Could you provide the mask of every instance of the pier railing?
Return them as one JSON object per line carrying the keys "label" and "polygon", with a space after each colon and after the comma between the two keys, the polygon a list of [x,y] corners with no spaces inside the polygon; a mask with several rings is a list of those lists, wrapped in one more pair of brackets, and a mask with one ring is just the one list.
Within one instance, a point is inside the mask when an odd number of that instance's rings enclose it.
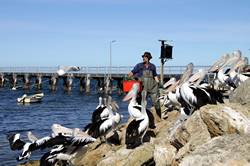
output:
{"label": "pier railing", "polygon": [[[133,69],[133,66],[114,66],[110,68],[109,66],[99,66],[95,67],[87,66],[83,66],[80,71],[72,72],[69,73],[89,74],[126,74]],[[0,67],[0,73],[56,73],[56,71],[60,68],[56,67]],[[164,74],[181,74],[186,70],[186,66],[164,66]],[[199,69],[207,69],[211,66],[195,66],[194,68],[194,72],[198,70]],[[157,66],[157,73],[160,74],[160,66]]]}

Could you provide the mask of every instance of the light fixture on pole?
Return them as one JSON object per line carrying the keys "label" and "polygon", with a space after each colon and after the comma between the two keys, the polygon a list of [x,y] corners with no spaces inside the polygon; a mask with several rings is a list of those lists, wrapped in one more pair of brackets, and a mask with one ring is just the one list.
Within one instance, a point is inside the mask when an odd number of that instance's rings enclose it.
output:
{"label": "light fixture on pole", "polygon": [[161,84],[163,84],[164,74],[164,64],[168,59],[172,59],[172,48],[174,47],[168,44],[165,44],[165,42],[173,42],[173,40],[159,40],[161,43],[161,55],[160,53],[161,65],[160,80]]}
{"label": "light fixture on pole", "polygon": [[109,59],[110,63],[109,66],[110,64],[109,68],[109,72],[110,76],[111,79],[111,75],[112,63],[112,43],[116,42],[116,40],[112,40],[111,42],[110,40],[110,55]]}

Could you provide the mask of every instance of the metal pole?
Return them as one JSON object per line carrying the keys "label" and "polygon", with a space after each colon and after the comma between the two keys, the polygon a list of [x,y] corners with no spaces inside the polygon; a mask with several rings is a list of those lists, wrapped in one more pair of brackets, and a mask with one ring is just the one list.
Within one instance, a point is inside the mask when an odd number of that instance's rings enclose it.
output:
{"label": "metal pole", "polygon": [[160,83],[163,84],[164,70],[164,59],[161,59],[161,64],[160,77]]}

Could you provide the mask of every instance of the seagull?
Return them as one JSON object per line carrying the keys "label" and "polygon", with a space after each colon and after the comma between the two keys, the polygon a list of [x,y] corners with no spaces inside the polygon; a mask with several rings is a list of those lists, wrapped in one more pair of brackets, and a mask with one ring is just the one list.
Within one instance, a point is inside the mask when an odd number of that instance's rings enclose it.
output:
{"label": "seagull", "polygon": [[38,138],[34,135],[32,135],[34,134],[30,131],[27,132],[27,136],[29,140],[29,141],[33,142],[32,143],[38,140]]}
{"label": "seagull", "polygon": [[57,74],[60,76],[64,75],[66,72],[75,71],[79,71],[80,69],[80,67],[76,66],[59,66],[59,69],[57,70]]}

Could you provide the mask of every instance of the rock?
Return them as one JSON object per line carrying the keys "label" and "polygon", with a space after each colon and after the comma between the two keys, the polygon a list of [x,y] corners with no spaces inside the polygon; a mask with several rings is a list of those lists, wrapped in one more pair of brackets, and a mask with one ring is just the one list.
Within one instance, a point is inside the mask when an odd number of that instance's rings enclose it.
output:
{"label": "rock", "polygon": [[170,139],[172,145],[176,147],[178,151],[178,152],[175,157],[176,162],[177,162],[181,161],[184,156],[192,151],[198,146],[203,144],[210,140],[211,138],[206,125],[201,118],[200,113],[200,111],[196,111],[193,115],[188,118],[180,127],[178,127],[176,131]]}
{"label": "rock", "polygon": [[40,166],[40,161],[28,161],[30,162],[26,162],[22,164],[18,164],[17,166]]}
{"label": "rock", "polygon": [[96,142],[92,144],[89,144],[89,146],[87,150],[82,152],[83,153],[78,153],[76,157],[72,162],[74,165],[79,166],[97,165],[98,163],[99,162],[107,156],[108,156],[116,151],[119,147],[120,146],[112,146],[108,144],[104,143],[100,144],[102,143],[99,141]]}
{"label": "rock", "polygon": [[155,147],[154,154],[154,160],[156,165],[159,166],[168,166],[172,165],[174,158],[177,152],[177,149],[173,146],[169,144],[164,146],[160,145],[156,145]]}
{"label": "rock", "polygon": [[202,119],[207,126],[210,134],[211,134],[211,137],[214,137],[226,134],[240,133],[241,134],[250,134],[250,118],[249,120],[250,114],[250,107],[239,105],[241,104],[222,104],[220,105],[208,105],[204,107],[202,107],[200,111]]}
{"label": "rock", "polygon": [[229,101],[235,103],[239,103],[243,105],[248,104],[250,104],[250,79],[248,79],[244,82],[232,92],[229,96]]}
{"label": "rock", "polygon": [[126,149],[125,146],[124,146],[115,152],[110,154],[105,158],[99,162],[98,163],[97,165],[100,166],[109,166],[114,165],[125,166],[129,165],[134,166],[140,166],[147,163],[153,162],[153,158],[154,146],[149,143],[144,143],[143,146],[140,146],[134,149]]}
{"label": "rock", "polygon": [[198,147],[181,161],[180,166],[189,166],[193,165],[198,166],[208,166],[215,165],[219,166],[224,165],[249,165],[250,159],[250,137],[246,135],[243,136],[236,134],[232,135],[228,135],[216,137],[204,144]]}

